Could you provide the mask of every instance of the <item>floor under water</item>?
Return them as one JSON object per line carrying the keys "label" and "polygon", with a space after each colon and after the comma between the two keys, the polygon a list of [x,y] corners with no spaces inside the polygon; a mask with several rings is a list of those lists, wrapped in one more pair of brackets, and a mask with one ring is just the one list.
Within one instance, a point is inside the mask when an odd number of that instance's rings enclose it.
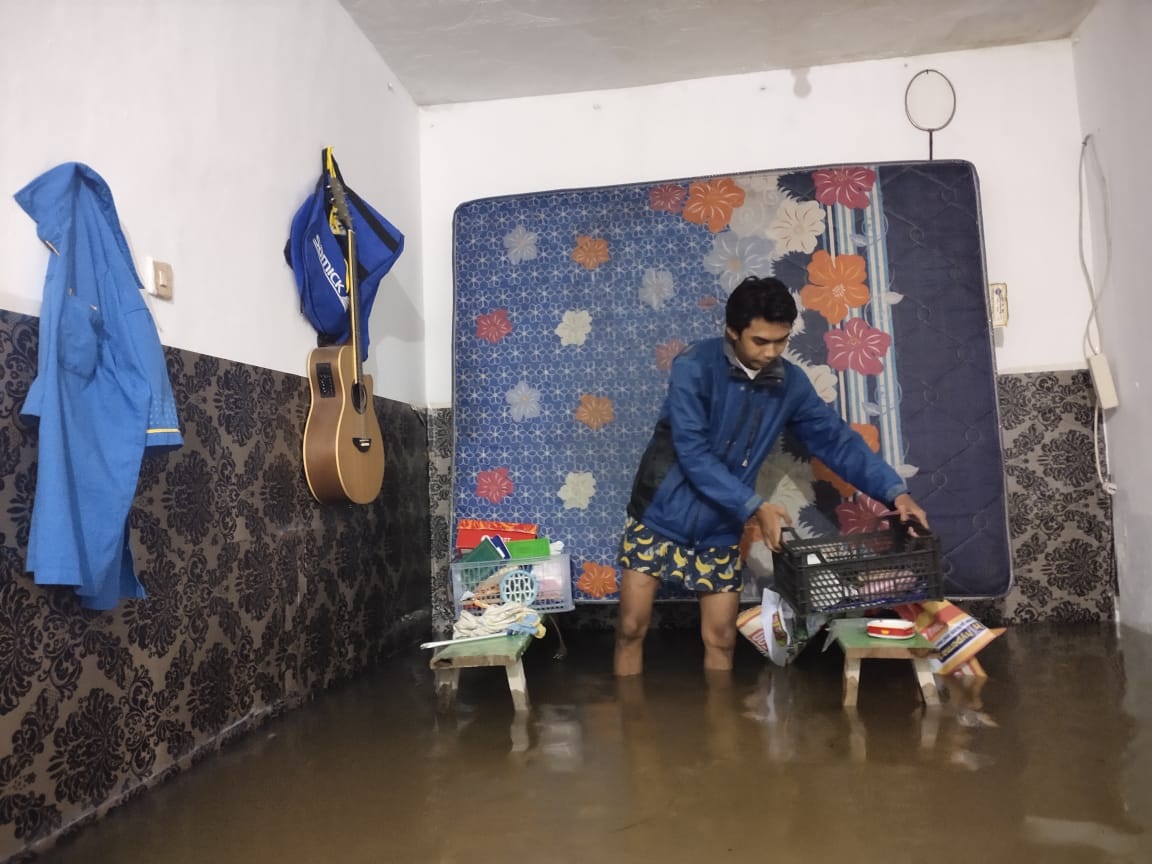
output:
{"label": "floor under water", "polygon": [[819,638],[786,670],[771,665],[742,640],[731,676],[704,676],[698,633],[674,630],[650,635],[643,678],[616,680],[611,674],[611,633],[565,632],[569,656],[555,660],[552,637],[532,645],[524,659],[532,711],[516,715],[502,669],[462,670],[458,700],[451,713],[437,714],[427,651],[415,649],[283,716],[65,840],[38,859],[45,864],[354,864],[383,861],[422,864],[681,862],[1046,862],[1152,862],[1152,637],[1104,625],[1012,627],[980,655],[989,676],[981,688],[950,687],[942,708],[924,711],[909,662],[865,659],[857,711],[841,708],[842,654]]}

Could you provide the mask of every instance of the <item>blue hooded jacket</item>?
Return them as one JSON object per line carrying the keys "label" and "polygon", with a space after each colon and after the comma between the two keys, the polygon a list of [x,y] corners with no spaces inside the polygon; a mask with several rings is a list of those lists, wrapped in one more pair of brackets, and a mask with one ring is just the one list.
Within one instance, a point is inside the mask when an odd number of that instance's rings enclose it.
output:
{"label": "blue hooded jacket", "polygon": [[51,249],[40,317],[37,373],[20,414],[39,420],[37,480],[26,565],[38,584],[75,586],[83,606],[93,609],[112,609],[120,598],[144,597],[144,589],[136,578],[129,543],[128,520],[145,448],[175,448],[183,443],[163,351],[106,183],[94,170],[80,163],[65,163],[43,173],[16,194],[16,201],[36,223],[39,238]]}
{"label": "blue hooded jacket", "polygon": [[864,442],[816,392],[804,371],[781,357],[752,379],[737,365],[724,338],[699,341],[673,361],[668,392],[655,429],[636,474],[627,513],[661,535],[683,545],[700,548],[737,545],[745,523],[765,500],[754,488],[759,469],[785,427],[830,468],[870,496],[888,504],[908,489],[898,474]]}

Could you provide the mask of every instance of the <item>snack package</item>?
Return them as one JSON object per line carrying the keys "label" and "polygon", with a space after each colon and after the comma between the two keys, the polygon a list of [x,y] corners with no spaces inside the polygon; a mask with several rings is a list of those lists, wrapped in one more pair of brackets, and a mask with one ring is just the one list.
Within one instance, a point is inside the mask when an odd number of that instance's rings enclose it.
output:
{"label": "snack package", "polygon": [[946,675],[958,674],[984,677],[984,670],[976,659],[976,654],[1004,632],[1004,628],[989,629],[967,613],[948,601],[925,601],[921,603],[903,604],[894,608],[903,619],[915,622],[918,631],[933,644],[939,655],[937,674]]}

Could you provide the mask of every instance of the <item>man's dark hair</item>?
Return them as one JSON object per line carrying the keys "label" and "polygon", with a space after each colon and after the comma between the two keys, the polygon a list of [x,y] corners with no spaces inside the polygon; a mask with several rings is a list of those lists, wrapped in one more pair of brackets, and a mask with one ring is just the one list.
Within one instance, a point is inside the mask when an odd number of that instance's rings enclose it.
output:
{"label": "man's dark hair", "polygon": [[789,289],[778,279],[771,277],[748,276],[735,288],[729,297],[726,306],[726,324],[738,334],[743,332],[755,318],[762,318],[768,322],[792,325],[798,314],[796,304]]}

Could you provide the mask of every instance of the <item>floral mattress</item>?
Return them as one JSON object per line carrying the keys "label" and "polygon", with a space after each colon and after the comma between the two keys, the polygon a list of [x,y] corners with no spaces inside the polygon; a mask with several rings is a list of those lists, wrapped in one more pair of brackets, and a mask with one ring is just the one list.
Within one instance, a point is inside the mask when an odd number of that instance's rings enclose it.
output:
{"label": "floral mattress", "polygon": [[[455,216],[454,421],[453,517],[535,523],[571,555],[577,602],[613,602],[619,584],[615,556],[633,473],[660,409],[671,360],[691,341],[722,334],[726,295],[747,275],[776,275],[793,290],[802,311],[786,355],[809,375],[817,390],[907,481],[941,538],[945,589],[952,598],[1001,596],[1011,584],[1004,478],[986,293],[977,177],[970,163],[946,161],[819,167],[519,195],[466,202]],[[791,509],[801,537],[874,530],[883,509],[786,439],[760,471],[760,491]],[[665,585],[662,600],[682,596]]]}

